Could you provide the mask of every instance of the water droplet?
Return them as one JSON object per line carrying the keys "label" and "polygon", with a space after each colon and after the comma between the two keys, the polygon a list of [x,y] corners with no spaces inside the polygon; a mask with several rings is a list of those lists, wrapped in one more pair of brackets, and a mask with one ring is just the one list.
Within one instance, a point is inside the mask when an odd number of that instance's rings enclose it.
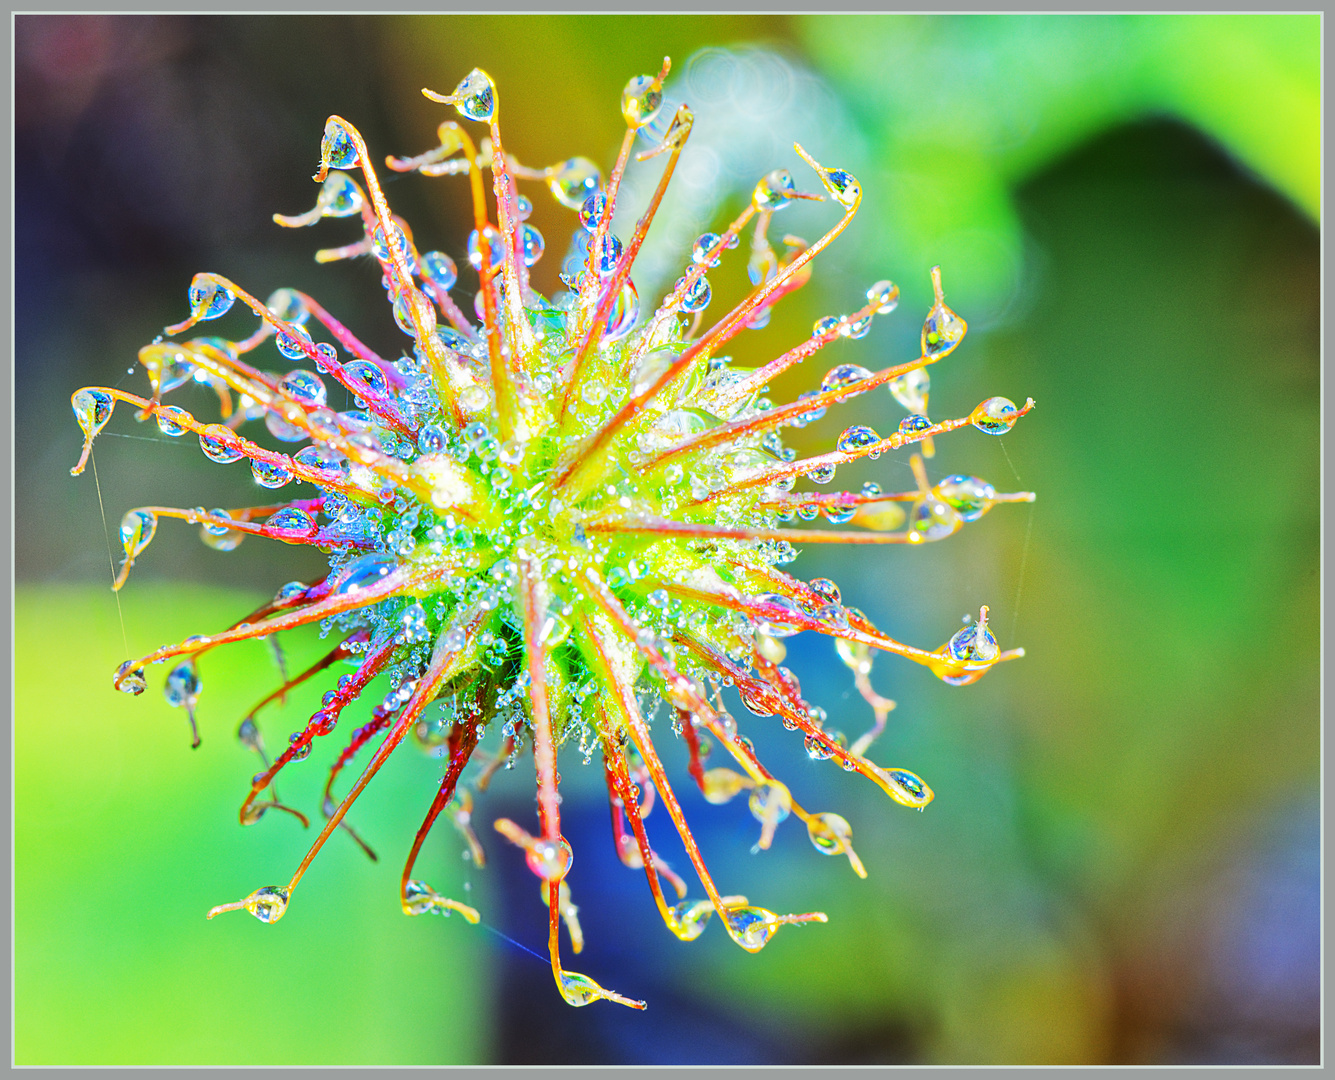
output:
{"label": "water droplet", "polygon": [[836,471],[836,465],[832,464],[824,464],[808,470],[805,475],[815,483],[820,484],[826,484],[830,482],[834,479]]}
{"label": "water droplet", "polygon": [[840,815],[828,812],[814,815],[808,823],[809,837],[817,850],[826,855],[838,855],[849,849],[851,842],[851,827],[847,820]]}
{"label": "water droplet", "polygon": [[397,562],[393,556],[380,553],[369,553],[351,562],[340,571],[337,583],[334,589],[334,594],[352,594],[376,584],[380,579],[393,571],[397,566]]}
{"label": "water droplet", "polygon": [[840,452],[854,452],[870,446],[880,441],[880,437],[872,428],[862,425],[855,425],[849,427],[840,435],[836,445]]}
{"label": "water droplet", "polygon": [[480,69],[474,68],[458,85],[453,94],[455,107],[459,114],[470,120],[488,122],[493,118],[495,107],[495,87],[490,77]]}
{"label": "water droplet", "polygon": [[522,233],[522,255],[525,265],[531,267],[540,259],[544,251],[545,245],[544,239],[539,231],[533,226],[524,223],[521,227]]}
{"label": "water droplet", "polygon": [[859,340],[866,337],[870,331],[872,323],[872,315],[868,314],[858,318],[844,318],[839,329],[841,334],[853,340]]}
{"label": "water droplet", "polygon": [[813,760],[827,760],[833,756],[833,751],[817,736],[809,733],[804,740],[804,746],[809,757]]}
{"label": "water droplet", "polygon": [[309,332],[301,324],[291,324],[290,328],[291,332],[278,332],[275,337],[275,343],[280,353],[289,359],[298,360],[308,357],[307,349],[313,348],[313,343]]}
{"label": "water droplet", "polygon": [[822,393],[844,389],[870,377],[872,373],[863,366],[852,364],[839,364],[829,370],[821,382],[820,389]]}
{"label": "water droplet", "polygon": [[693,902],[688,900],[668,908],[668,924],[673,933],[684,941],[693,941],[701,935],[714,911],[712,903],[707,900]]}
{"label": "water droplet", "polygon": [[282,487],[293,479],[293,474],[290,469],[279,463],[273,463],[257,459],[251,461],[251,471],[256,482],[264,487],[272,489]]}
{"label": "water droplet", "polygon": [[552,882],[562,880],[569,871],[573,858],[573,852],[568,842],[562,837],[559,841],[543,839],[535,839],[526,851],[526,862],[531,871],[545,881]]}
{"label": "water droplet", "polygon": [[897,307],[899,296],[899,287],[888,280],[882,280],[873,285],[867,292],[867,301],[877,304],[876,314],[889,314]]}
{"label": "water droplet", "polygon": [[939,482],[933,489],[934,494],[949,504],[965,522],[975,521],[985,514],[992,506],[996,493],[992,485],[976,477],[964,475],[952,475]]}
{"label": "water droplet", "polygon": [[601,185],[601,175],[596,165],[587,158],[573,157],[554,167],[546,182],[558,201],[571,209],[577,210],[581,208],[590,195],[594,194]]}
{"label": "water droplet", "polygon": [[819,319],[813,324],[812,337],[823,337],[834,333],[840,328],[840,318],[837,316],[826,316]]}
{"label": "water droplet", "polygon": [[628,278],[622,285],[620,292],[609,313],[603,337],[604,341],[610,343],[621,339],[632,330],[639,313],[638,294],[632,282]]}
{"label": "water droplet", "polygon": [[326,123],[321,144],[321,161],[331,169],[346,169],[356,165],[358,158],[358,152],[350,133],[346,127],[336,120],[331,118]]}
{"label": "water droplet", "polygon": [[646,76],[642,75],[630,79],[623,90],[621,98],[621,109],[623,117],[628,127],[638,130],[651,123],[659,113],[663,100],[662,85],[656,76]]}
{"label": "water droplet", "polygon": [[924,356],[938,358],[952,351],[967,332],[967,323],[945,304],[939,266],[932,269],[932,277],[935,296],[935,303],[924,323],[921,336],[921,349]]}
{"label": "water droplet", "polygon": [[622,252],[622,244],[618,238],[608,232],[604,237],[594,265],[595,270],[600,276],[605,277],[612,275],[615,271]]}
{"label": "water droplet", "polygon": [[901,788],[908,804],[917,807],[926,805],[933,797],[933,792],[917,775],[907,770],[897,769],[885,770],[885,775],[897,786]]}
{"label": "water droplet", "polygon": [[290,372],[284,377],[280,385],[281,390],[296,401],[308,406],[324,406],[327,400],[327,391],[324,383],[317,375],[305,370],[298,369]]}
{"label": "water droplet", "polygon": [[347,173],[331,171],[326,178],[317,199],[317,208],[321,210],[322,216],[340,218],[353,216],[361,212],[365,200],[361,189]]}
{"label": "water droplet", "polygon": [[133,662],[127,660],[119,666],[116,675],[116,679],[122,692],[134,695],[142,694],[146,687],[145,671],[141,668],[129,671]]}
{"label": "water droplet", "polygon": [[979,405],[970,416],[971,421],[978,430],[988,434],[1001,435],[1010,431],[1018,418],[1018,410],[1013,402],[1003,397],[993,397]]}
{"label": "water droplet", "polygon": [[701,274],[687,290],[681,302],[681,310],[689,312],[702,311],[707,307],[711,299],[711,288],[705,276]]}
{"label": "water droplet", "polygon": [[[246,533],[210,522],[206,522],[201,525],[201,538],[205,544],[215,550],[224,551],[234,550],[244,540]],[[225,509],[215,508],[207,512],[212,516],[226,520],[230,520],[231,516]]]}
{"label": "water droplet", "polygon": [[334,472],[347,472],[348,459],[338,452],[322,446],[311,445],[303,448],[295,454],[294,460],[301,465],[311,468]]}
{"label": "water droplet", "polygon": [[419,272],[423,280],[428,280],[440,290],[449,291],[457,282],[457,269],[453,260],[447,255],[439,251],[432,251],[421,255],[419,262]]}
{"label": "water droplet", "polygon": [[726,924],[730,937],[749,952],[759,952],[773,935],[778,926],[776,914],[765,909],[753,906],[726,907]]}
{"label": "water droplet", "polygon": [[760,632],[773,637],[787,637],[799,633],[803,627],[799,624],[805,621],[802,617],[801,609],[793,600],[783,594],[768,593],[758,595],[753,598],[753,603],[764,607],[764,611],[756,613],[757,627]]}
{"label": "water droplet", "polygon": [[303,324],[309,320],[310,314],[301,297],[295,290],[288,288],[281,288],[274,291],[266,302],[266,308],[276,319],[295,324]]}
{"label": "water droplet", "polygon": [[378,397],[386,394],[388,387],[386,376],[379,366],[371,361],[358,359],[348,362],[342,369],[345,375],[355,384],[365,389],[366,393],[358,393],[358,397]]}
{"label": "water droplet", "polygon": [[204,320],[215,319],[227,313],[235,303],[235,295],[231,290],[203,274],[197,274],[192,280],[188,293],[188,300],[192,312]]}
{"label": "water droplet", "polygon": [[274,528],[295,531],[304,536],[308,536],[316,532],[316,524],[312,517],[305,511],[295,507],[287,507],[278,511],[266,520],[265,525]]}
{"label": "water droplet", "polygon": [[908,516],[909,526],[908,540],[915,543],[940,540],[950,536],[962,526],[961,518],[952,507],[939,498],[933,496],[915,501]]}
{"label": "water droplet", "polygon": [[698,265],[706,265],[712,268],[720,265],[721,259],[716,255],[710,260],[709,253],[719,242],[720,238],[718,234],[711,232],[707,232],[698,237],[693,244],[691,255],[692,262]]}
{"label": "water droplet", "polygon": [[901,434],[912,436],[932,428],[932,422],[923,414],[911,414],[900,421],[899,430]]}
{"label": "water droplet", "polygon": [[77,420],[85,434],[90,438],[102,429],[110,418],[113,408],[113,398],[102,390],[82,389],[72,397],[72,409]]}
{"label": "water droplet", "polygon": [[177,665],[168,675],[164,689],[164,696],[169,705],[176,707],[194,707],[202,688],[202,684],[194,659],[186,659]]}
{"label": "water droplet", "polygon": [[1000,654],[1000,648],[985,621],[981,618],[977,623],[973,623],[957,631],[950,639],[947,647],[950,654],[955,660],[971,663],[994,663]]}
{"label": "water droplet", "polygon": [[809,588],[828,603],[838,604],[841,600],[841,594],[838,585],[830,579],[822,578],[816,578],[809,582]]}
{"label": "water droplet", "polygon": [[579,220],[583,229],[590,233],[595,233],[607,206],[607,197],[603,192],[599,191],[588,196],[579,209]]}
{"label": "water droplet", "polygon": [[424,425],[418,434],[417,445],[420,452],[424,454],[429,454],[443,451],[449,443],[449,432],[441,425],[435,422]]}
{"label": "water droplet", "polygon": [[925,369],[917,368],[891,379],[887,385],[892,395],[908,412],[925,415],[930,387],[930,377]]}
{"label": "water droplet", "polygon": [[[489,245],[490,267],[494,269],[502,265],[504,254],[500,235],[494,227],[489,225],[483,230]],[[468,260],[475,270],[481,270],[483,262],[480,246],[478,230],[474,229],[469,234],[467,244]]]}
{"label": "water droplet", "polygon": [[154,536],[157,525],[157,516],[147,509],[136,509],[127,512],[121,520],[120,534],[128,559],[132,559],[147,546]]}
{"label": "water droplet", "polygon": [[797,190],[791,174],[785,169],[777,169],[772,171],[759,181],[753,191],[752,202],[756,209],[774,211],[788,205],[791,201],[791,194]]}
{"label": "water droplet", "polygon": [[792,800],[790,790],[779,781],[770,781],[757,784],[749,797],[748,806],[753,817],[767,826],[771,821],[776,825],[786,819],[791,811]]}
{"label": "water droplet", "polygon": [[752,713],[759,716],[771,716],[780,713],[782,700],[777,690],[768,683],[759,679],[738,679],[739,696],[744,706]]}
{"label": "water droplet", "polygon": [[241,459],[244,455],[242,451],[234,445],[237,436],[226,426],[219,424],[209,424],[200,432],[200,445],[204,454],[216,463],[227,464]]}
{"label": "water droplet", "polygon": [[166,406],[159,411],[156,418],[159,429],[168,436],[177,437],[183,435],[189,430],[184,421],[188,418],[188,414],[183,410],[173,406]]}

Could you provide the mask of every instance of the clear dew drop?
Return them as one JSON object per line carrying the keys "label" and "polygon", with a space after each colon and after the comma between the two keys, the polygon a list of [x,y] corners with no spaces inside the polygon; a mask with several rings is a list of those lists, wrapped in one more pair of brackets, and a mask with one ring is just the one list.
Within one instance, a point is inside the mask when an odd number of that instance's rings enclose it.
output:
{"label": "clear dew drop", "polygon": [[132,661],[127,660],[119,666],[116,675],[116,680],[119,684],[119,689],[123,692],[136,696],[143,693],[146,688],[145,672],[142,668],[131,670]]}
{"label": "clear dew drop", "polygon": [[708,232],[699,236],[692,245],[691,258],[693,263],[713,267],[720,265],[721,259],[715,254],[711,260],[710,251],[719,245],[720,238],[719,234]]}
{"label": "clear dew drop", "polygon": [[72,410],[82,430],[90,437],[96,434],[107,422],[112,414],[113,402],[112,396],[100,390],[84,389],[77,392],[72,399]]}
{"label": "clear dew drop", "polygon": [[892,379],[886,384],[894,397],[908,412],[922,414],[926,412],[930,385],[930,378],[926,369],[916,368]]}
{"label": "clear dew drop", "polygon": [[160,431],[164,434],[173,437],[183,436],[189,429],[184,421],[189,417],[187,413],[183,410],[173,406],[163,407],[157,414],[156,421]]}
{"label": "clear dew drop", "polygon": [[662,85],[656,76],[641,75],[630,79],[623,90],[621,98],[621,112],[628,127],[638,130],[650,124],[656,117],[661,109],[663,100]]}
{"label": "clear dew drop", "polygon": [[[358,397],[372,396],[377,397],[385,395],[388,389],[388,383],[385,374],[377,364],[367,360],[357,359],[349,362],[343,366],[342,371],[348,379],[359,387]],[[361,393],[362,388],[369,393]]]}
{"label": "clear dew drop", "polygon": [[132,559],[147,546],[154,536],[157,525],[157,516],[153,512],[143,509],[129,510],[123,517],[120,526],[120,536],[128,558]]}
{"label": "clear dew drop", "polygon": [[916,435],[931,428],[933,424],[927,416],[920,414],[912,414],[901,420],[898,430],[902,434],[908,436]]}
{"label": "clear dew drop", "polygon": [[835,813],[826,812],[813,815],[808,825],[809,836],[812,843],[819,852],[826,855],[841,855],[851,844],[851,826],[845,818]]}
{"label": "clear dew drop", "polygon": [[863,425],[854,425],[846,429],[839,437],[836,444],[838,451],[847,453],[859,451],[880,441],[880,437],[874,429]]}
{"label": "clear dew drop", "polygon": [[601,246],[594,261],[594,269],[601,278],[611,276],[615,271],[622,252],[622,244],[620,240],[609,232],[603,238]]}
{"label": "clear dew drop", "polygon": [[817,484],[826,484],[830,482],[834,479],[836,471],[836,465],[832,464],[824,464],[810,469],[805,474],[811,481]]}
{"label": "clear dew drop", "polygon": [[632,282],[628,278],[624,283],[609,313],[603,337],[604,341],[609,343],[619,340],[627,335],[633,327],[639,314],[639,301],[638,294]]}
{"label": "clear dew drop", "polygon": [[711,288],[705,276],[701,274],[690,286],[683,297],[681,304],[681,310],[688,312],[695,312],[704,310],[708,305],[711,299]]}
{"label": "clear dew drop", "polygon": [[245,455],[233,442],[237,437],[229,428],[220,424],[210,424],[204,428],[199,437],[202,451],[212,461],[222,464],[234,463]]}
{"label": "clear dew drop", "polygon": [[881,280],[869,288],[866,295],[868,301],[877,305],[876,314],[889,314],[897,307],[899,299],[899,289],[897,285],[887,280]]}
{"label": "clear dew drop", "polygon": [[373,585],[396,568],[397,562],[392,556],[379,553],[369,553],[346,565],[340,573],[334,590],[335,594],[349,594],[358,592]]}
{"label": "clear dew drop", "polygon": [[825,337],[837,333],[841,324],[840,316],[826,316],[819,319],[813,324],[812,337],[816,338]]}
{"label": "clear dew drop", "polygon": [[304,405],[311,406],[324,406],[327,401],[327,391],[324,383],[318,376],[306,370],[298,369],[286,374],[280,384],[280,389],[290,397]]}
{"label": "clear dew drop", "polygon": [[531,267],[537,263],[544,253],[545,243],[541,233],[533,226],[524,223],[521,227],[522,258],[526,266]]}
{"label": "clear dew drop", "polygon": [[275,343],[280,353],[288,359],[297,360],[307,358],[309,349],[313,349],[313,341],[308,331],[301,324],[290,324],[290,332],[282,331],[275,334]]}
{"label": "clear dew drop", "polygon": [[[501,237],[495,228],[489,225],[483,230],[489,245],[490,268],[495,269],[502,265],[504,255]],[[472,229],[469,234],[467,244],[468,261],[475,270],[481,270],[483,263],[478,229]]]}
{"label": "clear dew drop", "polygon": [[293,472],[281,463],[270,462],[256,459],[251,461],[251,469],[254,480],[260,485],[266,488],[275,489],[283,486],[293,479]]}
{"label": "clear dew drop", "polygon": [[188,301],[192,312],[204,321],[220,317],[228,312],[235,302],[235,295],[231,290],[203,274],[197,274],[192,280],[188,293]]}
{"label": "clear dew drop", "polygon": [[453,94],[455,107],[459,114],[470,120],[488,122],[492,119],[495,111],[495,87],[490,77],[480,69],[474,68],[458,85]]}
{"label": "clear dew drop", "polygon": [[321,212],[322,216],[338,218],[353,216],[360,213],[365,201],[363,193],[358,185],[346,172],[331,171],[324,182],[317,200],[317,207]]}
{"label": "clear dew drop", "polygon": [[419,262],[419,272],[422,279],[430,282],[438,288],[448,292],[457,282],[458,276],[456,264],[449,256],[439,251],[432,251],[421,255]]}
{"label": "clear dew drop", "polygon": [[945,478],[936,485],[933,490],[935,495],[950,505],[966,523],[980,519],[992,506],[996,493],[992,485],[976,477],[956,474]]}
{"label": "clear dew drop", "polygon": [[1013,402],[1003,397],[993,397],[979,405],[970,416],[973,426],[984,433],[995,435],[1001,435],[1010,431],[1018,418],[1018,410]]}
{"label": "clear dew drop", "polygon": [[266,526],[273,528],[294,531],[303,536],[308,536],[316,532],[316,523],[309,513],[297,507],[285,507],[269,517],[265,522]]}
{"label": "clear dew drop", "polygon": [[326,123],[321,144],[321,159],[328,167],[334,169],[346,169],[356,165],[358,158],[358,152],[350,133],[341,123],[331,118]]}
{"label": "clear dew drop", "polygon": [[202,682],[193,659],[185,659],[174,668],[167,677],[164,689],[164,698],[171,707],[194,707],[202,688]]}
{"label": "clear dew drop", "polygon": [[820,388],[822,393],[844,389],[870,377],[872,373],[864,367],[854,364],[839,364],[829,370],[822,380]]}
{"label": "clear dew drop", "polygon": [[603,192],[599,191],[588,196],[580,207],[579,212],[579,219],[581,227],[587,232],[592,233],[596,232],[600,221],[607,208],[607,197]]}
{"label": "clear dew drop", "polygon": [[547,179],[548,186],[557,200],[570,209],[579,210],[588,198],[601,187],[601,175],[597,166],[587,158],[573,157],[554,167]]}
{"label": "clear dew drop", "polygon": [[758,182],[752,193],[752,202],[756,209],[774,211],[787,206],[792,201],[791,196],[797,190],[792,175],[785,169],[777,169],[770,172]]}
{"label": "clear dew drop", "polygon": [[783,594],[767,593],[758,595],[753,598],[753,603],[763,606],[764,610],[756,614],[756,626],[759,631],[772,637],[788,637],[801,632],[803,619],[801,609],[793,600]]}
{"label": "clear dew drop", "polygon": [[1000,654],[1000,648],[986,623],[981,620],[959,629],[950,639],[947,648],[951,656],[958,661],[970,663],[994,663]]}
{"label": "clear dew drop", "polygon": [[908,515],[909,533],[909,541],[915,543],[941,540],[951,535],[962,526],[961,518],[951,506],[939,498],[933,496],[915,501]]}
{"label": "clear dew drop", "polygon": [[809,582],[809,588],[826,602],[837,604],[841,602],[841,594],[838,585],[830,579],[824,578],[816,578]]}
{"label": "clear dew drop", "polygon": [[310,313],[301,297],[295,290],[288,288],[279,288],[272,293],[266,302],[265,307],[276,319],[295,324],[303,324],[309,320]]}

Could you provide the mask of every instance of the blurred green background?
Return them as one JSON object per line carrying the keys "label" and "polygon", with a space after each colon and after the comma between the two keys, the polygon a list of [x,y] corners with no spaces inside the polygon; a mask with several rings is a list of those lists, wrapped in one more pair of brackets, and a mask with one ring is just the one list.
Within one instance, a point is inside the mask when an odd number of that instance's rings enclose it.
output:
{"label": "blurred green background", "polygon": [[[15,1057],[18,1064],[573,1062],[1315,1063],[1319,1052],[1319,21],[1317,16],[746,17],[16,17],[16,404]],[[773,357],[883,276],[901,283],[903,303],[862,342],[841,342],[774,387],[779,399],[813,385],[829,361],[877,367],[912,357],[935,263],[971,335],[933,374],[932,416],[963,415],[986,396],[1035,397],[1039,408],[1001,440],[966,430],[939,441],[932,476],[961,471],[1040,495],[1035,505],[1002,507],[946,543],[879,555],[806,552],[793,569],[842,581],[845,596],[897,638],[932,648],[986,602],[1003,646],[1024,644],[1029,656],[962,690],[883,657],[872,678],[900,704],[873,756],[920,772],[938,794],[924,815],[908,813],[752,717],[742,726],[801,801],[848,817],[870,878],[817,855],[794,822],[758,857],[747,809],[682,798],[716,876],[773,910],[826,910],[829,925],[783,932],[761,956],[743,955],[713,927],[689,948],[664,933],[641,878],[615,862],[596,768],[565,768],[566,830],[580,855],[572,881],[590,941],[578,967],[651,1009],[566,1008],[540,959],[543,917],[530,874],[494,842],[484,871],[461,860],[459,838],[442,824],[422,856],[433,884],[479,905],[486,926],[402,918],[395,897],[399,863],[434,790],[438,761],[404,753],[359,802],[354,821],[382,855],[374,866],[350,843],[330,843],[279,926],[203,912],[289,874],[309,839],[283,815],[242,831],[233,816],[256,762],[234,739],[235,723],[273,684],[272,660],[254,643],[209,657],[200,714],[204,745],[191,754],[183,720],[153,689],[139,700],[112,693],[109,676],[126,653],[232,622],[285,581],[319,572],[306,553],[253,541],[224,556],[167,523],[117,605],[94,477],[68,477],[80,443],[67,398],[81,384],[115,383],[161,326],[182,316],[190,274],[214,269],[262,296],[282,284],[305,288],[380,349],[400,346],[368,266],[314,266],[312,247],[345,242],[336,225],[297,235],[271,226],[270,214],[307,209],[323,118],[337,112],[358,124],[376,156],[426,150],[442,114],[417,89],[449,89],[474,64],[496,77],[509,149],[536,166],[581,153],[609,165],[621,130],[616,98],[627,77],[656,69],[664,53],[675,59],[668,97],[690,102],[701,119],[675,195],[645,252],[646,274],[676,275],[693,233],[726,220],[769,167],[798,168],[793,138],[862,181],[865,209],[799,292],[733,350],[740,363]],[[240,477],[119,418],[98,445],[100,493],[110,526],[133,504],[244,505]],[[449,182],[407,178],[387,187],[420,242],[462,258],[466,204]],[[805,694],[851,734],[869,720],[826,641],[789,640]],[[800,433],[802,449],[826,448],[847,423],[893,428],[902,412],[888,395],[869,395]],[[533,220],[548,240],[535,284],[551,293],[574,217],[537,190]],[[501,775],[477,817],[532,814],[528,773]],[[273,746],[315,706],[300,692],[262,725]],[[775,225],[814,240],[830,211],[800,207]],[[320,762],[284,785],[289,802],[316,808]],[[718,310],[745,287],[741,259],[712,274]],[[884,459],[839,480],[905,483],[907,464]],[[291,664],[318,655],[315,637],[286,640]],[[654,843],[681,862],[666,822],[652,817]]]}

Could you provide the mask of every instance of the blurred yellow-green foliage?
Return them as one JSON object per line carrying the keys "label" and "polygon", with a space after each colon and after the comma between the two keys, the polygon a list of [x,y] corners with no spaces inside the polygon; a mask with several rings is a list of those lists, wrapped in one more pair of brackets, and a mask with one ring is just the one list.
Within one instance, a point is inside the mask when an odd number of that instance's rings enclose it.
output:
{"label": "blurred yellow-green foliage", "polygon": [[[18,16],[16,23],[17,394],[15,840],[15,1057],[18,1064],[576,1062],[1303,1062],[1318,1055],[1319,16],[629,16],[352,18]],[[1040,494],[1033,507],[1002,507],[945,544],[875,556],[808,552],[793,569],[828,576],[893,636],[932,648],[985,602],[1004,646],[1024,644],[1029,656],[962,690],[883,658],[873,679],[900,703],[874,757],[921,773],[938,794],[924,815],[904,811],[752,718],[746,731],[802,801],[849,817],[869,880],[815,854],[794,822],[757,858],[746,809],[682,797],[717,877],[774,910],[826,910],[829,925],[785,932],[758,957],[733,949],[714,928],[690,947],[664,933],[640,878],[615,863],[596,769],[565,763],[563,814],[578,855],[572,880],[590,941],[580,970],[651,1003],[648,1013],[561,1004],[543,964],[497,934],[541,948],[541,914],[530,874],[495,843],[485,871],[460,863],[457,837],[441,825],[426,852],[442,891],[465,886],[494,930],[398,914],[399,863],[434,789],[437,761],[405,755],[370,788],[353,816],[383,861],[331,842],[278,927],[203,912],[289,874],[308,842],[295,819],[274,813],[243,831],[233,817],[256,761],[234,741],[235,724],[274,679],[259,644],[207,657],[198,753],[153,683],[141,700],[112,694],[109,675],[125,652],[92,477],[68,478],[79,440],[66,403],[76,386],[114,381],[161,325],[180,316],[190,274],[216,269],[263,295],[282,284],[305,288],[374,342],[395,342],[371,273],[309,263],[312,239],[271,228],[269,214],[305,209],[323,117],[336,111],[360,126],[376,154],[420,152],[442,116],[417,89],[446,89],[475,64],[498,80],[509,148],[534,165],[581,153],[608,163],[619,138],[619,88],[671,53],[681,96],[703,47],[734,49],[736,85],[767,71],[789,94],[763,122],[856,172],[867,196],[858,222],[818,263],[815,280],[737,348],[740,360],[772,357],[887,275],[904,287],[900,311],[828,359],[874,367],[913,357],[932,264],[973,332],[933,377],[932,415],[963,415],[987,395],[1034,396],[1040,408],[1001,441],[966,430],[939,442],[932,474],[960,471]],[[224,557],[165,527],[122,597],[130,651],[228,624],[289,578],[315,575],[318,563],[253,542]],[[105,437],[97,452],[108,522],[139,503],[242,505],[237,482],[179,445]],[[444,180],[391,183],[389,198],[423,238],[459,257],[467,216]],[[867,720],[827,642],[789,641],[805,694],[851,734]],[[894,427],[900,408],[882,395],[802,432],[802,448],[826,447],[847,423]],[[532,814],[530,777],[502,774],[477,817]],[[550,291],[573,216],[535,196]],[[315,688],[262,725],[272,744],[310,713]],[[754,182],[720,172],[710,206],[717,222]],[[283,786],[304,811],[318,807],[319,760]],[[886,459],[839,481],[902,483],[908,466]],[[777,386],[776,395],[810,388],[824,360]],[[724,266],[715,285],[720,308],[742,273]],[[292,634],[293,665],[319,643]],[[657,815],[654,843],[681,861]]]}

